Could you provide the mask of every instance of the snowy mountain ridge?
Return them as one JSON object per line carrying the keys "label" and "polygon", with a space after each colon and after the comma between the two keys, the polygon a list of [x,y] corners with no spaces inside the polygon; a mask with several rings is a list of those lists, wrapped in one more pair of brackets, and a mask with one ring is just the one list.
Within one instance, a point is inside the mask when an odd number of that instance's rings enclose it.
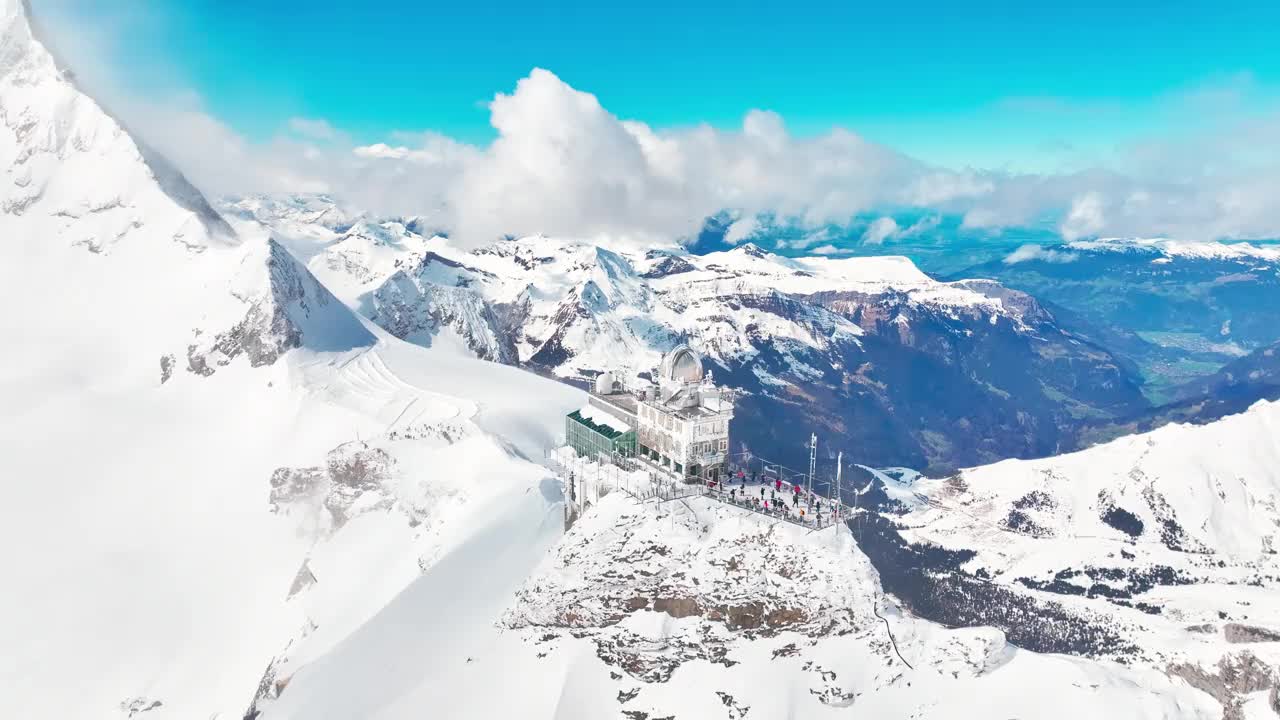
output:
{"label": "snowy mountain ridge", "polygon": [[[552,442],[563,414],[582,401],[578,392],[517,370],[406,345],[358,317],[266,231],[241,226],[235,233],[164,160],[149,154],[100,106],[77,89],[30,29],[25,2],[0,0],[0,301],[14,311],[0,315],[0,329],[10,341],[0,372],[0,442],[6,510],[0,526],[6,581],[23,590],[0,596],[0,640],[15,661],[0,668],[0,715],[31,718],[244,717],[267,670],[324,654],[468,535],[464,511],[502,516],[531,491],[549,510],[555,501],[536,492],[548,473],[528,460]],[[525,410],[528,399],[537,397],[542,416]]]}
{"label": "snowy mountain ridge", "polygon": [[1102,238],[1095,240],[1080,240],[1067,243],[1065,247],[1075,250],[1094,252],[1145,252],[1172,259],[1182,257],[1188,258],[1230,260],[1253,259],[1270,262],[1280,261],[1280,246],[1273,244],[1261,244],[1245,242],[1227,242],[1189,241],[1164,238]]}
{"label": "snowy mountain ridge", "polygon": [[144,217],[177,241],[197,250],[211,243],[235,242],[230,228],[185,178],[164,160],[139,145],[92,100],[80,92],[45,47],[35,42],[22,4],[10,0],[0,16],[0,82],[3,86],[5,126],[9,137],[0,160],[6,168],[8,189],[1,208],[6,216],[25,216],[32,225],[28,231],[47,237],[63,237],[101,253],[140,228]]}
{"label": "snowy mountain ridge", "polygon": [[[1029,296],[986,280],[936,281],[903,257],[785,258],[746,243],[727,251],[696,255],[676,246],[647,249],[537,236],[504,240],[473,250],[459,250],[444,236],[423,238],[395,219],[378,223],[391,238],[368,250],[323,227],[297,233],[297,212],[287,209],[278,221],[259,211],[256,222],[288,228],[291,233],[330,239],[312,247],[308,268],[352,306],[396,336],[429,347],[439,335],[445,344],[485,359],[515,364],[579,383],[610,370],[626,380],[650,371],[664,351],[686,342],[712,362],[716,376],[749,396],[739,436],[746,447],[765,454],[790,453],[801,446],[809,431],[863,434],[856,443],[878,463],[952,467],[1008,457],[1050,453],[1073,442],[1072,429],[1092,419],[1129,415],[1147,406],[1132,376],[1104,350],[1058,327],[1054,317]],[[315,198],[252,201],[256,207],[317,208],[333,201]],[[914,393],[904,381],[906,371],[935,377],[936,392]],[[809,428],[774,421],[789,416],[808,417]],[[975,404],[983,417],[968,417]],[[902,417],[917,418],[904,428]]]}
{"label": "snowy mountain ridge", "polygon": [[[334,218],[352,217],[326,196],[238,197],[221,206],[227,212],[248,215],[265,227],[291,229],[294,236],[327,237],[315,257],[324,257],[328,276],[312,260],[310,268],[331,285],[344,285],[343,272],[358,279],[372,293],[397,270],[416,271],[423,282],[451,286],[477,286],[489,302],[513,306],[528,298],[530,317],[545,323],[563,311],[570,297],[587,302],[594,313],[631,309],[648,312],[658,305],[674,304],[680,309],[700,300],[742,294],[762,296],[844,291],[867,294],[902,293],[919,302],[957,308],[980,306],[993,314],[1001,311],[1001,300],[957,283],[938,283],[920,271],[905,257],[830,258],[820,257],[790,259],[768,253],[749,243],[730,251],[700,256],[687,254],[673,246],[668,252],[637,251],[628,246],[603,247],[591,242],[535,236],[504,241],[473,251],[455,250],[443,236],[421,237],[397,220],[348,220],[333,227]],[[376,229],[379,244],[399,249],[401,262],[389,263],[362,253],[339,265],[330,258],[346,254],[344,247],[359,222]],[[548,341],[533,331],[523,344],[520,360],[528,362]],[[672,329],[672,334],[695,334],[699,324],[691,321]],[[557,375],[598,372],[600,368],[556,368]],[[630,336],[625,319],[610,320],[608,325]],[[648,348],[644,361],[662,353],[662,348]],[[353,296],[348,301],[358,305],[367,299]],[[445,263],[458,272],[441,269],[437,263]],[[670,272],[672,262],[678,264],[681,272]],[[747,344],[738,342],[734,350],[743,351]],[[637,361],[636,370],[649,369]]]}

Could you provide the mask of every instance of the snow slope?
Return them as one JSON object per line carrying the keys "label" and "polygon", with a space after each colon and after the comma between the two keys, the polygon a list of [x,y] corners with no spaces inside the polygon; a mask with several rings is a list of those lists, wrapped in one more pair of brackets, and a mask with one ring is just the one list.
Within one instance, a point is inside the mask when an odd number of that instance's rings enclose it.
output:
{"label": "snow slope", "polygon": [[[1007,461],[938,479],[914,478],[898,488],[898,507],[890,511],[899,534],[913,551],[943,559],[926,570],[956,580],[931,591],[898,582],[910,603],[940,616],[1006,618],[1034,645],[1047,627],[1030,621],[1027,608],[1049,608],[1062,647],[1096,648],[1130,663],[1155,667],[1217,694],[1227,718],[1237,717],[1251,697],[1280,683],[1280,415],[1280,404],[1261,402],[1245,412],[1204,425],[1172,425],[1067,455],[1032,461]],[[1242,663],[1257,669],[1257,681],[1220,684],[1211,678]],[[1024,608],[1020,619],[984,606],[992,597]],[[939,608],[931,598],[955,592],[963,609]],[[883,535],[867,533],[868,542],[879,543]]]}
{"label": "snow slope", "polygon": [[538,488],[546,472],[532,462],[560,431],[563,413],[583,402],[579,392],[516,370],[403,344],[355,315],[283,247],[263,232],[235,233],[173,169],[141,147],[61,70],[31,31],[24,2],[0,0],[0,297],[5,359],[0,365],[0,489],[0,561],[7,591],[0,594],[0,716],[36,718],[238,718],[246,714],[267,674],[323,654],[477,529],[467,518],[498,500]]}
{"label": "snow slope", "polygon": [[885,718],[1040,717],[1218,718],[1221,710],[1212,698],[1154,667],[1025,652],[1008,644],[1002,632],[989,628],[947,629],[907,615],[879,591],[877,574],[843,526],[815,533],[703,498],[672,502],[638,501],[616,485],[557,542],[548,524],[559,518],[535,511],[554,509],[536,497],[524,501],[529,507],[494,517],[494,531],[521,540],[527,549],[478,539],[421,578],[347,641],[291,679],[278,699],[263,704],[264,718],[411,718],[427,713],[452,718],[846,717],[851,712]]}
{"label": "snow slope", "polygon": [[[985,567],[998,576],[1048,578],[1067,563],[1062,558],[1086,557],[1128,570],[1161,564],[1202,582],[1220,586],[1216,608],[1226,608],[1241,587],[1252,587],[1251,581],[1273,582],[1280,572],[1280,404],[1263,402],[1245,412],[1202,426],[1170,425],[1146,434],[1127,437],[1077,453],[1034,461],[1008,461],[962,472],[952,478],[915,481],[912,491],[932,501],[907,515],[906,522],[923,526],[907,535],[946,546],[962,546],[979,551],[971,563]],[[1176,610],[1188,623],[1214,620],[1207,607],[1179,608],[1176,596],[1161,599],[1167,611]],[[1273,613],[1255,609],[1254,615],[1280,618],[1280,604]]]}

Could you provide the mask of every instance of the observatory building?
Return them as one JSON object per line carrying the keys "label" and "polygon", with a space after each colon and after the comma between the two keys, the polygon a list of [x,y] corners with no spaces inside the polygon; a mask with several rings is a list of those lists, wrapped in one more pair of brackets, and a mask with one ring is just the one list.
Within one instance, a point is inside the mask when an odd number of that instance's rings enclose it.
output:
{"label": "observatory building", "polygon": [[593,456],[604,454],[611,458],[634,457],[688,479],[714,479],[722,474],[730,445],[729,426],[734,408],[731,393],[715,385],[710,373],[704,373],[702,358],[688,346],[680,346],[665,354],[651,381],[630,390],[622,387],[611,373],[604,373],[596,378],[586,406],[569,414],[566,419],[566,441],[581,454]]}

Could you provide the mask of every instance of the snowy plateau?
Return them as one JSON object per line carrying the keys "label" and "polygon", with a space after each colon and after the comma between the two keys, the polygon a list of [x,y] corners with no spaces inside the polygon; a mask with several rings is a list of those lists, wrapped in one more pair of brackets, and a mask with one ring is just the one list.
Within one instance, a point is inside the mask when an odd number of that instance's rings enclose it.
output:
{"label": "snowy plateau", "polygon": [[[777,402],[892,330],[901,342],[947,320],[960,336],[986,325],[1084,367],[1097,382],[1119,382],[1103,352],[1073,344],[1029,297],[983,282],[936,283],[903,258],[785,260],[750,247],[694,258],[674,247],[640,255],[578,242],[529,237],[461,251],[430,229],[430,218],[372,219],[319,197],[237,198],[215,206],[89,98],[37,38],[25,1],[0,0],[0,335],[7,340],[0,370],[0,577],[0,717],[66,719],[623,718],[1277,718],[1280,657],[1280,405],[1267,402],[1205,426],[1171,426],[1055,458],[1006,461],[928,478],[904,469],[865,468],[856,494],[863,511],[852,524],[813,532],[702,497],[659,503],[601,472],[588,510],[566,530],[561,485],[544,460],[584,393],[554,378],[579,379],[613,366],[644,372],[671,343],[693,340],[729,377],[748,369]],[[1087,413],[1109,411],[1080,397]]]}

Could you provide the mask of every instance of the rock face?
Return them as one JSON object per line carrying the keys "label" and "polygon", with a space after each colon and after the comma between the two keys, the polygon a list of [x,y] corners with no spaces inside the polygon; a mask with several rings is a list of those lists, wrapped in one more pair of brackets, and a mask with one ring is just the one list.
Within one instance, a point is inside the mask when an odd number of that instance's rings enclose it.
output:
{"label": "rock face", "polygon": [[[247,309],[243,318],[229,328],[210,335],[200,331],[187,349],[188,371],[206,377],[242,355],[252,368],[273,364],[287,351],[303,346],[304,334],[309,347],[317,350],[338,351],[372,343],[374,338],[345,307],[281,246],[273,240],[267,240],[264,259],[255,252],[247,256],[239,279],[249,281],[234,293]],[[265,288],[254,288],[259,273],[265,274]]]}
{"label": "rock face", "polygon": [[1271,690],[1272,698],[1280,680],[1277,676],[1276,670],[1248,651],[1239,654],[1221,657],[1215,668],[1209,670],[1192,664],[1178,664],[1168,667],[1168,674],[1180,678],[1218,700],[1223,709],[1222,720],[1242,720],[1246,717],[1243,706],[1245,695]]}
{"label": "rock face", "polygon": [[1264,628],[1236,623],[1226,623],[1223,628],[1224,639],[1230,643],[1280,642],[1280,632]]}
{"label": "rock face", "polygon": [[354,514],[389,508],[393,503],[393,497],[386,485],[396,474],[395,460],[384,450],[358,441],[335,447],[328,455],[324,467],[278,468],[270,477],[272,509],[278,512],[290,507],[310,506],[314,509],[323,508],[328,517],[321,520],[329,532],[339,530]]}
{"label": "rock face", "polygon": [[[728,655],[736,644],[785,632],[814,637],[871,632],[876,626],[869,606],[855,607],[840,599],[864,595],[875,582],[868,565],[852,553],[806,552],[801,530],[785,524],[770,526],[729,508],[704,501],[657,506],[633,504],[619,492],[576,522],[540,571],[527,581],[502,621],[508,628],[570,628],[578,638],[591,638],[599,656],[639,680],[664,683],[679,666],[693,658],[728,664]],[[647,643],[645,622],[656,614],[687,623],[678,635],[661,640],[668,650],[659,655],[638,650]]]}
{"label": "rock face", "polygon": [[[369,302],[371,307],[370,318],[397,337],[429,346],[434,338],[446,329],[455,333],[478,358],[506,364],[518,364],[518,356],[513,338],[500,311],[475,290],[465,286],[454,286],[422,282],[421,274],[411,275],[398,271],[372,293]],[[445,262],[433,256],[424,260],[424,264]]]}
{"label": "rock face", "polygon": [[[1141,709],[1127,704],[1134,693],[1105,693],[1108,710],[1134,716],[1218,718],[1222,709],[1273,687],[1264,678],[1270,658],[1227,653],[1219,636],[1188,652],[1183,636],[1151,641],[1124,610],[1091,609],[1016,592],[966,566],[974,553],[957,554],[950,564],[923,556],[947,550],[907,542],[907,551],[894,558],[903,570],[939,581],[918,595],[888,576],[878,559],[859,552],[871,547],[854,527],[837,526],[813,533],[704,498],[663,503],[631,497],[625,477],[583,515],[520,588],[501,621],[503,637],[517,636],[524,646],[503,652],[504,660],[588,678],[604,705],[606,696],[633,717],[667,717],[687,711],[703,716],[810,716],[853,709],[879,716],[902,716],[937,697],[938,717],[951,716],[963,703],[959,696],[1005,677],[1040,686],[1034,710],[998,709],[997,716],[1074,717],[1088,705],[1071,696],[1064,673],[1094,677],[1091,693],[1111,683],[1152,688],[1141,696],[1155,704]],[[936,626],[897,606],[901,598],[911,610],[943,623]],[[951,574],[967,576],[973,587],[952,583]],[[1056,507],[1047,503],[1028,509],[1051,514]],[[1028,669],[1051,658],[1059,666]],[[1059,699],[1053,708],[1043,705],[1046,694]],[[1217,701],[1216,684],[1230,689]],[[931,608],[919,604],[920,597],[933,597]],[[935,618],[940,607],[952,614]]]}

